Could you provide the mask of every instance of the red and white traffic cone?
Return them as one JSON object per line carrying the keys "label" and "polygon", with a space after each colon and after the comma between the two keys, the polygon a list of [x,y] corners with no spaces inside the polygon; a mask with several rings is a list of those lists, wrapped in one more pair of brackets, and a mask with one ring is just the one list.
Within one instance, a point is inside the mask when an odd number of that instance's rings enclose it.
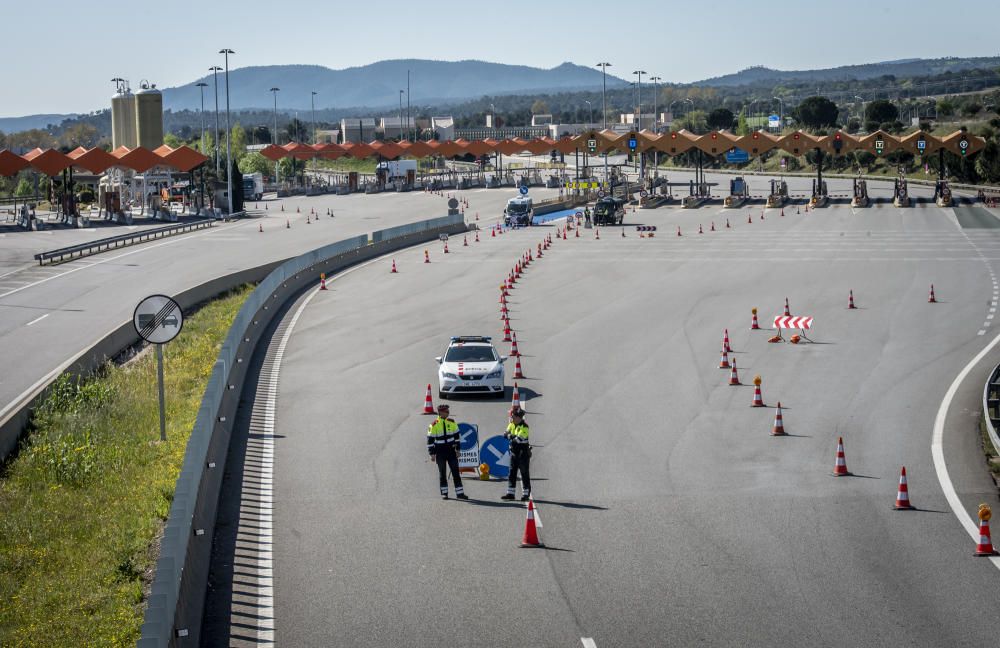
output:
{"label": "red and white traffic cone", "polygon": [[788,298],[786,296],[785,301],[783,315],[787,317],[790,316],[790,311]]}
{"label": "red and white traffic cone", "polygon": [[537,529],[538,525],[536,521],[534,504],[532,499],[529,499],[528,502],[525,527],[520,547],[525,548],[541,548],[545,546],[540,540]]}
{"label": "red and white traffic cone", "polygon": [[905,465],[901,470],[896,500],[893,508],[896,510],[910,510],[914,508],[909,501],[907,479]]}
{"label": "red and white traffic cone", "polygon": [[756,330],[760,329],[758,321],[757,312],[755,307],[752,311],[752,315],[751,330]]}
{"label": "red and white traffic cone", "polygon": [[835,466],[832,474],[837,477],[844,476],[850,476],[852,473],[848,471],[846,462],[842,437],[841,436],[838,440]]}
{"label": "red and white traffic cone", "polygon": [[508,342],[512,341],[511,335],[511,331],[508,318],[504,320],[504,336],[503,341]]}
{"label": "red and white traffic cone", "polygon": [[730,368],[730,362],[729,364],[728,354],[724,346],[723,348],[719,365],[720,369]]}
{"label": "red and white traffic cone", "polygon": [[259,232],[261,233],[263,232],[262,225],[263,224],[259,224]]}
{"label": "red and white traffic cone", "polygon": [[730,343],[730,340],[728,334],[728,330],[727,327],[724,331],[723,345],[725,350],[731,354],[732,350]]}
{"label": "red and white traffic cone", "polygon": [[509,312],[505,303],[501,305],[500,318],[501,320],[505,320],[509,319]]}
{"label": "red and white traffic cone", "polygon": [[391,271],[389,272],[393,273],[397,273],[397,269],[396,264],[394,259],[392,260]]}
{"label": "red and white traffic cone", "polygon": [[281,204],[281,211],[284,212],[284,206],[285,205]]}
{"label": "red and white traffic cone", "polygon": [[856,308],[853,296],[853,289],[849,290],[849,296],[848,309],[856,309]]}
{"label": "red and white traffic cone", "polygon": [[521,408],[521,403],[519,395],[519,390],[516,381],[513,386],[511,408]]}
{"label": "red and white traffic cone", "polygon": [[562,234],[562,238],[563,240],[567,240],[567,235],[566,228],[563,228]]}
{"label": "red and white traffic cone", "polygon": [[716,231],[714,223],[714,221],[711,222],[710,230],[711,232],[715,232]]}
{"label": "red and white traffic cone", "polygon": [[466,247],[468,246],[467,235],[463,235],[463,246]]}
{"label": "red and white traffic cone", "polygon": [[929,296],[928,299],[928,303],[936,303],[936,300],[934,286],[932,283],[930,286]]}
{"label": "red and white traffic cone", "polygon": [[580,235],[579,229],[581,228],[575,228],[575,237],[579,239]]}
{"label": "red and white traffic cone", "polygon": [[307,213],[307,218],[306,222],[307,224],[311,224],[310,214],[309,216]]}
{"label": "red and white traffic cone", "polygon": [[480,240],[478,230],[476,230],[475,235],[474,242],[478,243]]}
{"label": "red and white traffic cone", "polygon": [[700,225],[699,223],[698,234],[703,234],[703,231],[701,223]]}
{"label": "red and white traffic cone", "polygon": [[760,220],[765,220],[765,211],[763,208],[760,216]]}
{"label": "red and white traffic cone", "polygon": [[760,377],[756,376],[754,380],[754,393],[752,402],[751,407],[763,407],[765,406],[764,402],[762,398],[761,383]]}
{"label": "red and white traffic cone", "polygon": [[992,556],[997,554],[992,544],[989,526],[989,521],[991,517],[991,510],[989,506],[985,504],[980,504],[978,512],[979,522],[979,539],[975,554],[977,556]]}
{"label": "red and white traffic cone", "polygon": [[780,216],[783,217],[784,217],[784,210],[782,206],[780,213]]}
{"label": "red and white traffic cone", "polygon": [[475,212],[475,220],[478,221],[479,221],[479,216],[478,212],[479,211]]}
{"label": "red and white traffic cone", "polygon": [[726,228],[729,229],[731,227],[730,224],[728,217],[726,220]]}
{"label": "red and white traffic cone", "polygon": [[428,250],[425,249],[424,255],[425,255],[424,263],[427,264],[431,262],[429,258],[429,254]]}
{"label": "red and white traffic cone", "polygon": [[297,213],[301,213],[300,207],[298,206],[297,205],[296,212]]}
{"label": "red and white traffic cone", "polygon": [[748,214],[748,218],[747,222],[748,224],[752,224],[752,216],[749,212]]}
{"label": "red and white traffic cone", "polygon": [[678,225],[677,230],[677,236],[680,237],[682,236],[681,229]]}
{"label": "red and white traffic cone", "polygon": [[321,282],[319,290],[325,291],[328,290],[326,285],[325,278],[325,274],[321,274]]}
{"label": "red and white traffic cone", "polygon": [[599,232],[599,228],[595,228],[595,240],[599,240],[600,239]]}
{"label": "red and white traffic cone", "polygon": [[523,375],[521,362],[520,359],[520,354],[516,357],[514,377],[516,379],[522,379],[526,376]]}
{"label": "red and white traffic cone", "polygon": [[518,348],[517,343],[516,332],[512,331],[511,350],[509,355],[513,357],[518,357],[521,355]]}
{"label": "red and white traffic cone", "polygon": [[446,240],[444,243],[444,247],[443,252],[444,254],[448,254],[449,252],[448,243]]}
{"label": "red and white traffic cone", "polygon": [[286,220],[286,229],[290,229],[290,221],[287,217]]}
{"label": "red and white traffic cone", "polygon": [[729,385],[736,386],[741,385],[738,375],[736,364],[736,360],[734,357],[731,364],[731,371],[729,381]]}
{"label": "red and white traffic cone", "polygon": [[621,231],[621,238],[626,238],[625,230],[624,226]]}
{"label": "red and white traffic cone", "polygon": [[496,229],[497,228],[493,227],[491,229],[491,237],[496,237]]}
{"label": "red and white traffic cone", "polygon": [[432,398],[431,386],[432,385],[428,384],[426,390],[423,409],[423,414],[427,415],[431,415],[435,414],[435,410],[433,405]]}
{"label": "red and white traffic cone", "polygon": [[775,417],[771,433],[772,436],[783,436],[787,434],[784,429],[782,411],[780,401],[778,401],[776,408]]}

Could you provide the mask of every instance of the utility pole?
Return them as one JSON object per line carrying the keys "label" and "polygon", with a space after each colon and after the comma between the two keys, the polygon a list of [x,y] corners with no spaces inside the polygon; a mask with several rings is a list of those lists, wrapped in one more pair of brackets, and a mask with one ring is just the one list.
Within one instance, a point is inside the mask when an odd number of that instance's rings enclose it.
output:
{"label": "utility pole", "polygon": [[407,115],[407,141],[411,141],[410,137],[411,129],[411,115],[410,106],[411,108],[410,99],[410,71],[408,68],[407,73],[407,86],[406,90],[407,104],[406,117]]}
{"label": "utility pole", "polygon": [[215,119],[214,148],[214,152],[216,172],[216,178],[218,178],[220,171],[219,140],[219,111],[218,88],[217,72],[223,69],[218,66],[213,66],[208,69],[213,72],[214,80],[215,102]]}
{"label": "utility pole", "polygon": [[236,53],[232,50],[227,48],[222,50],[218,53],[225,55],[226,106],[226,134],[227,156],[227,184],[228,206],[228,214],[231,215],[233,210],[232,179],[231,131],[230,120],[230,101],[228,56]]}
{"label": "utility pole", "polygon": [[316,130],[315,107],[315,97],[318,93],[315,91],[311,91],[311,100],[312,134],[312,144],[316,144]]}
{"label": "utility pole", "polygon": [[[599,62],[596,66],[602,68],[602,104],[603,130],[607,130],[607,115],[606,92],[606,68],[612,65],[608,62]],[[605,180],[608,184],[609,195],[613,195],[613,187],[611,187],[608,166],[608,158],[606,149],[603,155],[604,161]]]}
{"label": "utility pole", "polygon": [[[268,90],[272,92],[274,100],[274,129],[272,135],[272,144],[278,146],[277,114],[276,105],[276,99],[277,93],[281,89],[277,87],[273,87]],[[279,181],[279,161],[275,160],[275,185],[277,185]]]}

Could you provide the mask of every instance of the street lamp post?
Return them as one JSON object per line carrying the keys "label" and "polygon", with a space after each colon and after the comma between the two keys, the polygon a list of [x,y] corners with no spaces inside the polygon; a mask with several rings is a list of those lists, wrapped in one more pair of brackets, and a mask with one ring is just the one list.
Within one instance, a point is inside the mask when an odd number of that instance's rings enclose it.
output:
{"label": "street lamp post", "polygon": [[226,48],[218,51],[225,56],[225,72],[226,94],[226,133],[227,155],[227,183],[228,205],[228,214],[231,215],[233,210],[232,179],[231,131],[230,120],[230,97],[228,73],[229,72],[228,61],[228,56],[235,53],[233,50]]}
{"label": "street lamp post", "polygon": [[657,111],[658,89],[658,82],[663,79],[658,76],[653,76],[649,78],[654,82],[654,86],[653,115],[654,116],[653,123],[653,127],[654,133],[658,133],[658,118]]}
{"label": "street lamp post", "polygon": [[592,105],[591,101],[587,100],[583,100],[588,106],[589,109],[588,128],[592,127],[593,123],[592,114]]}
{"label": "street lamp post", "polygon": [[315,97],[318,93],[315,91],[311,91],[311,107],[312,129],[312,144],[317,144],[316,130],[315,107]]}
{"label": "street lamp post", "polygon": [[219,109],[217,72],[223,69],[218,66],[213,66],[208,69],[213,72],[214,81],[215,103],[215,128],[213,145],[216,171],[216,177],[217,179],[220,171],[219,140]]}
{"label": "street lamp post", "polygon": [[399,96],[399,131],[398,140],[401,141],[402,139],[403,120],[402,119],[402,98],[405,92],[405,91],[400,88],[398,98]]}
{"label": "street lamp post", "polygon": [[[277,114],[276,103],[277,92],[281,89],[277,87],[273,87],[268,90],[272,92],[274,101],[274,129],[272,135],[272,144],[278,145]],[[277,187],[279,180],[279,161],[275,160],[275,184]]]}
{"label": "street lamp post", "polygon": [[860,96],[855,96],[853,97],[861,102],[861,106],[860,121],[863,127],[864,121],[864,115],[865,103],[864,99]]}
{"label": "street lamp post", "polygon": [[774,96],[772,98],[779,102],[779,132],[784,125],[783,116],[783,101],[780,97]]}
{"label": "street lamp post", "polygon": [[[607,130],[607,116],[606,93],[606,68],[612,65],[608,62],[599,62],[596,66],[602,68],[602,104],[603,130]],[[604,160],[605,182],[609,182],[609,192],[613,194],[613,187],[610,186],[610,181],[608,167],[608,161],[607,150],[603,154]]]}
{"label": "street lamp post", "polygon": [[633,75],[637,75],[638,79],[637,84],[638,123],[637,127],[641,130],[641,112],[642,108],[641,95],[641,76],[648,73],[642,70],[637,70],[633,71]]}
{"label": "street lamp post", "polygon": [[[200,82],[195,85],[199,87],[201,103],[200,114],[201,127],[200,148],[200,152],[203,154],[205,150],[205,144],[204,139],[205,133],[204,110],[204,89],[208,84],[204,82]],[[202,166],[202,179],[200,195],[201,203],[198,207],[200,213],[201,208],[204,206],[204,169]]]}

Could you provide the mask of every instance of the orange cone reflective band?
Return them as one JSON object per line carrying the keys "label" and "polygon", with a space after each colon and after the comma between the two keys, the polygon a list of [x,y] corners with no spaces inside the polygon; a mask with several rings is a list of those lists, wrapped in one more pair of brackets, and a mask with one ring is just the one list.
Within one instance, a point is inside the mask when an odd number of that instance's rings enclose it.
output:
{"label": "orange cone reflective band", "polygon": [[934,286],[932,283],[930,286],[929,296],[928,299],[928,303],[936,303],[936,300]]}
{"label": "orange cone reflective band", "polygon": [[519,396],[519,392],[517,383],[515,381],[513,388],[511,408],[520,408],[521,404]]}
{"label": "orange cone reflective band", "polygon": [[761,384],[761,380],[759,375],[754,378],[754,394],[751,407],[765,407],[762,397]]}
{"label": "orange cone reflective band", "polygon": [[678,237],[682,236],[681,229],[678,225],[677,230],[677,235]]}
{"label": "orange cone reflective band", "polygon": [[730,340],[728,334],[728,328],[724,329],[724,334],[723,345],[726,351],[731,353],[732,349],[730,345]]}
{"label": "orange cone reflective band", "polygon": [[782,408],[779,400],[776,407],[775,417],[771,434],[773,436],[781,436],[786,435],[783,424]]}
{"label": "orange cone reflective band", "polygon": [[785,299],[784,311],[783,314],[785,317],[789,317],[791,314],[790,315],[789,302],[787,296]]}
{"label": "orange cone reflective band", "polygon": [[395,261],[394,259],[392,260],[391,273],[397,273],[397,270]]}
{"label": "orange cone reflective band", "polygon": [[719,365],[720,369],[730,368],[730,362],[729,364],[728,354],[724,346],[723,347]]}
{"label": "orange cone reflective band", "polygon": [[423,414],[435,414],[435,411],[432,400],[431,384],[428,384],[427,386],[423,409]]}
{"label": "orange cone reflective band", "polygon": [[849,290],[849,298],[848,309],[856,309],[856,308],[853,296],[853,290]]}
{"label": "orange cone reflective band", "polygon": [[525,548],[544,547],[539,538],[537,528],[533,500],[529,499],[528,502],[525,527],[523,536],[520,547]]}
{"label": "orange cone reflective band", "polygon": [[509,320],[505,317],[504,332],[504,336],[503,341],[508,342],[512,341],[511,336],[511,330],[509,324]]}
{"label": "orange cone reflective band", "polygon": [[739,377],[738,376],[735,357],[734,357],[731,364],[731,372],[730,374],[729,385],[740,385]]}
{"label": "orange cone reflective band", "polygon": [[757,330],[760,328],[759,326],[756,308],[752,308],[752,317],[751,330]]}
{"label": "orange cone reflective band", "polygon": [[847,468],[842,437],[838,439],[836,461],[833,473],[834,476],[850,476],[851,474]]}
{"label": "orange cone reflective band", "polygon": [[905,465],[901,470],[896,500],[893,508],[897,510],[909,510],[914,508],[911,504],[908,495],[908,486]]}
{"label": "orange cone reflective band", "polygon": [[991,508],[986,504],[980,504],[977,512],[980,521],[979,530],[979,540],[975,554],[978,556],[991,556],[997,554],[992,544],[989,526],[989,521],[991,517]]}
{"label": "orange cone reflective band", "polygon": [[521,362],[520,359],[520,353],[516,358],[514,377],[516,379],[522,379],[526,376],[523,375]]}
{"label": "orange cone reflective band", "polygon": [[325,279],[325,273],[321,275],[321,281],[320,290],[326,291],[327,290]]}
{"label": "orange cone reflective band", "polygon": [[701,223],[700,225],[699,223],[698,234],[703,234],[703,231]]}

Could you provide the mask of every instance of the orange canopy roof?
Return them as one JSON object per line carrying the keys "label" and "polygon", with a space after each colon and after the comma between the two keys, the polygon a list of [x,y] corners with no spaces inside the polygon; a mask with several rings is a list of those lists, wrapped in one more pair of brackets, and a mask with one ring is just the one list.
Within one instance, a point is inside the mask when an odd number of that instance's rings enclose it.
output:
{"label": "orange canopy roof", "polygon": [[75,159],[74,166],[98,174],[105,172],[107,169],[120,163],[119,159],[113,156],[102,148],[96,147],[86,151]]}
{"label": "orange canopy roof", "polygon": [[54,176],[73,165],[73,160],[66,155],[53,149],[48,149],[32,157],[29,162],[32,167],[47,176]]}
{"label": "orange canopy roof", "polygon": [[350,144],[349,147],[345,147],[346,151],[346,154],[356,159],[364,159],[375,155],[375,150],[369,145],[360,141],[359,143]]}
{"label": "orange canopy roof", "polygon": [[111,151],[111,154],[117,158],[121,158],[128,154],[131,151],[126,146],[122,145]]}
{"label": "orange canopy roof", "polygon": [[139,146],[120,157],[120,164],[139,173],[143,173],[156,166],[164,164],[164,160],[160,156],[146,148]]}
{"label": "orange canopy roof", "polygon": [[276,162],[287,156],[287,151],[283,148],[274,144],[270,144],[261,150],[261,155],[275,162]]}
{"label": "orange canopy roof", "polygon": [[435,154],[435,149],[430,146],[428,142],[420,141],[416,141],[409,144],[409,146],[404,149],[404,155],[414,158],[421,158],[430,156]]}
{"label": "orange canopy roof", "polygon": [[67,156],[74,160],[78,159],[82,155],[88,150],[83,147],[79,146],[68,153],[67,152]]}
{"label": "orange canopy roof", "polygon": [[471,141],[467,141],[462,145],[466,152],[478,156],[486,155],[492,152],[492,148],[486,142],[479,140],[475,140]]}
{"label": "orange canopy roof", "polygon": [[164,162],[169,166],[182,172],[189,172],[208,161],[210,159],[201,153],[185,145],[177,148],[167,155],[163,157]]}
{"label": "orange canopy roof", "polygon": [[0,176],[9,177],[14,175],[29,165],[28,161],[6,149],[0,150]]}
{"label": "orange canopy roof", "polygon": [[403,154],[403,150],[400,146],[393,142],[374,142],[370,145],[377,154],[387,159],[394,159],[399,157]]}
{"label": "orange canopy roof", "polygon": [[174,149],[167,145],[163,144],[152,151],[160,157],[165,157],[174,151]]}
{"label": "orange canopy roof", "polygon": [[438,141],[437,154],[446,157],[452,157],[457,155],[461,155],[465,153],[464,149],[454,141],[446,140],[448,141]]}

